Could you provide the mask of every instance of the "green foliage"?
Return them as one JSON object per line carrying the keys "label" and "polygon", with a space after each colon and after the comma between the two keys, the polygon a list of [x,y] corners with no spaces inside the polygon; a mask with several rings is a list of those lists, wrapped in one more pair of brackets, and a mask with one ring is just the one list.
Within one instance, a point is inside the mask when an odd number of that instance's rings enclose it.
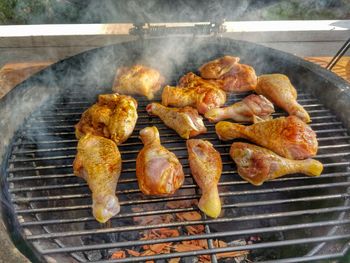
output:
{"label": "green foliage", "polygon": [[77,21],[79,17],[80,12],[79,7],[74,1],[72,2],[68,0],[0,0],[0,24],[27,24],[50,23],[73,23]]}
{"label": "green foliage", "polygon": [[325,0],[321,1],[309,0],[305,1],[293,0],[288,1],[279,1],[269,6],[261,12],[261,18],[265,20],[302,20],[306,19],[310,20],[317,19],[344,19],[349,18],[350,14],[350,0],[328,1]]}

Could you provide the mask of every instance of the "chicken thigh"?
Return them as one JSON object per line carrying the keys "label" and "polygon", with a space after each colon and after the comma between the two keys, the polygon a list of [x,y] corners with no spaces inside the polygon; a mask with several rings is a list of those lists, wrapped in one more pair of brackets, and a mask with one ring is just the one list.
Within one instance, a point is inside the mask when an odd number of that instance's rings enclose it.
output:
{"label": "chicken thigh", "polygon": [[221,203],[218,191],[218,183],[220,179],[222,171],[222,161],[220,155],[220,153],[215,150],[213,146],[210,142],[198,139],[191,139],[186,141],[189,157],[189,161],[191,172],[196,182],[202,191],[202,195],[199,201],[198,206],[205,214],[211,217],[216,218],[220,215],[221,209]]}
{"label": "chicken thigh", "polygon": [[116,144],[112,140],[90,134],[87,134],[78,141],[77,154],[73,164],[74,174],[86,180],[92,193],[93,204],[92,207],[94,216],[99,223],[104,223],[120,211],[120,207],[118,199],[115,194],[117,184],[121,170],[121,157]]}
{"label": "chicken thigh", "polygon": [[230,155],[237,165],[239,175],[244,179],[252,184],[257,186],[262,184],[266,181],[281,177],[288,174],[297,173],[302,173],[311,176],[318,176],[322,173],[323,167],[322,163],[314,159],[298,160],[292,160],[281,157],[269,150],[261,147],[246,143],[237,142],[232,144],[230,151]]}
{"label": "chicken thigh", "polygon": [[224,121],[218,122],[216,125],[216,132],[220,139],[225,140],[229,140],[239,138],[244,138],[269,149],[282,156],[291,159],[305,159],[316,155],[318,146],[315,132],[306,124],[298,118],[294,116],[290,116],[288,117],[283,117],[267,121],[257,123],[249,126],[245,126]]}
{"label": "chicken thigh", "polygon": [[279,107],[287,111],[291,115],[296,116],[308,124],[311,120],[310,117],[306,110],[297,102],[297,92],[291,83],[288,77],[282,74],[267,74],[259,76],[258,80],[258,84],[255,91],[257,93],[263,95]]}
{"label": "chicken thigh", "polygon": [[202,133],[206,133],[207,130],[204,124],[201,116],[199,115],[197,110],[191,107],[187,106],[183,108],[169,108],[162,105],[158,103],[152,103],[147,105],[146,109],[148,113],[158,116],[167,126],[175,130],[182,138],[187,139],[198,135]]}
{"label": "chicken thigh", "polygon": [[251,94],[243,99],[242,101],[234,103],[235,104],[225,107],[212,109],[206,112],[204,116],[212,122],[217,122],[221,120],[227,119],[231,119],[237,122],[250,122],[254,123],[265,120],[271,119],[271,115],[274,111],[274,107],[272,103],[263,96],[259,95]]}
{"label": "chicken thigh", "polygon": [[137,112],[137,103],[135,99],[129,96],[116,94],[104,94],[99,96],[98,102],[84,112],[78,124],[75,125],[75,134],[78,139],[84,135],[89,133],[100,136],[112,139],[118,145],[126,141],[133,131],[138,117]]}
{"label": "chicken thigh", "polygon": [[154,127],[146,127],[140,131],[140,136],[144,146],[139,153],[136,160],[136,174],[140,190],[147,195],[164,195],[173,194],[183,184],[184,178],[184,174],[182,166],[175,154],[169,151],[161,145],[159,135],[157,128],[153,126]]}
{"label": "chicken thigh", "polygon": [[251,90],[254,90],[257,84],[257,77],[254,68],[248,65],[238,63],[240,59],[237,57],[228,56],[224,56],[224,57],[211,61],[203,65],[199,68],[200,76],[205,79],[209,79],[216,80],[223,90],[230,92],[243,92]]}
{"label": "chicken thigh", "polygon": [[[219,107],[223,105],[226,101],[226,93],[215,85],[209,82],[191,82],[187,83],[188,79],[191,78],[191,74],[195,75],[192,73],[189,73],[180,80],[180,85],[177,87],[166,86],[163,90],[162,97],[162,104],[165,106],[183,107],[188,106],[196,107],[199,113],[203,114],[210,109]],[[186,80],[183,79],[186,78]]]}
{"label": "chicken thigh", "polygon": [[116,75],[112,91],[122,94],[137,95],[141,95],[146,96],[149,100],[153,99],[154,95],[161,87],[164,81],[164,77],[156,70],[142,65],[135,65],[131,67],[123,67],[118,69]]}

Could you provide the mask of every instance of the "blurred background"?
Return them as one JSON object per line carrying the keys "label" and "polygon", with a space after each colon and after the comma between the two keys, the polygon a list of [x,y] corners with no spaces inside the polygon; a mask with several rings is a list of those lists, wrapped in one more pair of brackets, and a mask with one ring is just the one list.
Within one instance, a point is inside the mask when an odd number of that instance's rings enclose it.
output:
{"label": "blurred background", "polygon": [[298,0],[263,0],[259,1],[253,0],[244,0],[240,1],[236,0],[203,1],[199,0],[189,1],[154,0],[144,1],[137,0],[125,1],[66,0],[0,0],[0,23],[4,25],[17,24],[37,24],[70,23],[118,23],[134,21],[152,22],[205,21],[214,21],[219,18],[224,18],[229,21],[274,20],[321,20],[346,19],[350,17],[350,0],[306,0],[302,1]]}

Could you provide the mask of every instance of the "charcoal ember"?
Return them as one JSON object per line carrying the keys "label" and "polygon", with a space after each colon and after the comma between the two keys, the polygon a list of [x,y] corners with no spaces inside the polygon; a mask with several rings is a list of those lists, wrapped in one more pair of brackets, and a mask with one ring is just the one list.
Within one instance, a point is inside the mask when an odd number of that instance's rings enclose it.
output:
{"label": "charcoal ember", "polygon": [[181,259],[181,263],[197,263],[199,262],[199,258],[195,256],[191,256],[189,257],[185,257]]}
{"label": "charcoal ember", "polygon": [[131,231],[129,232],[123,232],[119,233],[119,237],[118,241],[128,241],[139,240],[141,236],[140,236],[139,232],[135,231]]}
{"label": "charcoal ember", "polygon": [[85,251],[84,253],[86,257],[87,257],[89,261],[95,261],[100,260],[104,257],[103,256],[99,250],[94,250],[92,251]]}

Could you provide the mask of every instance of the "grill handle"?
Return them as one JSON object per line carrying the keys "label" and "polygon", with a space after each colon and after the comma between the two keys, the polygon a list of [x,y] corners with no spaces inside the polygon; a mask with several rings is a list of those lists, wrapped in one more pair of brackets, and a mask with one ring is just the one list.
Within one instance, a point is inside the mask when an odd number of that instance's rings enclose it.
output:
{"label": "grill handle", "polygon": [[329,63],[326,67],[326,69],[331,70],[336,64],[344,55],[350,47],[350,38],[349,38],[338,51],[336,54]]}
{"label": "grill handle", "polygon": [[227,31],[224,25],[224,20],[221,21],[197,24],[193,23],[187,24],[169,23],[162,25],[153,25],[149,23],[141,23],[133,24],[133,27],[129,31],[129,35],[137,35],[143,38],[145,36],[156,36],[179,35],[216,35],[221,34]]}

